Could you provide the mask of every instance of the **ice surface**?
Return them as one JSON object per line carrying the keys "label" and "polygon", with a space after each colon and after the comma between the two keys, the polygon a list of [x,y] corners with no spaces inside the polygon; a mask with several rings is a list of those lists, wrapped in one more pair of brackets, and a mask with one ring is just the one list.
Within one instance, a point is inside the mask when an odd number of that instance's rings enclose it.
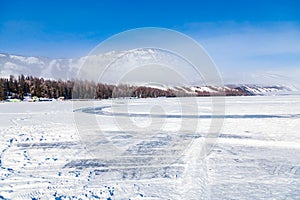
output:
{"label": "ice surface", "polygon": [[[199,120],[199,125],[196,132],[189,132],[189,127],[184,127],[185,131],[178,133],[182,118],[173,116],[180,116],[181,111],[175,99],[131,99],[128,109],[125,114],[131,113],[130,119],[140,127],[137,131],[133,130],[125,132],[120,130],[116,123],[116,118],[125,116],[111,115],[111,113],[123,113],[122,100],[118,101],[117,107],[111,107],[113,100],[93,101],[94,113],[86,112],[86,103],[82,102],[82,109],[73,112],[73,102],[5,103],[0,103],[0,197],[11,199],[192,199],[300,199],[300,96],[264,96],[254,97],[226,97],[226,110],[223,126],[216,145],[207,157],[200,159],[199,154],[205,140],[205,135],[211,123],[211,98],[196,98],[199,103],[200,115],[187,120]],[[149,151],[154,147],[158,149],[165,145],[175,144],[170,142],[175,133],[179,136],[195,136],[177,161],[169,164],[163,160],[159,160],[152,165],[147,165],[150,154],[146,154],[142,157],[110,157],[113,153],[110,148],[105,149],[107,156],[99,158],[92,154],[86,146],[85,139],[78,133],[74,113],[84,116],[88,119],[93,115],[101,128],[107,141],[124,150],[132,152]],[[155,117],[159,118],[166,117],[165,122],[159,135],[153,135],[142,137],[135,137],[143,131],[148,132],[145,128]],[[163,106],[164,116],[159,113],[151,112],[151,105],[159,103]],[[192,105],[188,98],[184,98],[182,107],[188,107]],[[159,138],[150,144],[149,136]],[[103,113],[94,108],[103,107]],[[99,149],[106,145],[99,143]],[[194,113],[185,113],[190,116]]]}

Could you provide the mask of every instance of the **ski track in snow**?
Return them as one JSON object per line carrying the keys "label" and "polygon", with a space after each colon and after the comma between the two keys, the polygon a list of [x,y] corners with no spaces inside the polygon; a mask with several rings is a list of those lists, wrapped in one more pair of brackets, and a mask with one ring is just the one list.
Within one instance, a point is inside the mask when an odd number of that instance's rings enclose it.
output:
{"label": "ski track in snow", "polygon": [[[209,110],[209,98],[198,98],[201,103],[203,112],[198,116],[189,115],[183,116],[179,114],[174,100],[168,99],[161,103],[169,112],[163,115],[147,113],[148,107],[143,106],[145,102],[149,104],[153,103],[151,99],[142,99],[131,100],[134,104],[129,116],[137,120],[150,117],[156,118],[169,118],[163,133],[175,131],[179,120],[184,117],[204,120],[199,128],[200,136],[194,139],[179,160],[172,164],[158,163],[151,165],[145,165],[142,158],[126,164],[131,159],[125,158],[117,159],[108,155],[108,161],[94,157],[86,150],[74,123],[74,114],[71,102],[9,103],[0,103],[0,199],[141,199],[300,199],[300,136],[299,132],[300,124],[300,96],[280,96],[278,97],[226,97],[226,110],[223,127],[216,144],[209,154],[203,159],[198,158],[205,138],[201,133],[206,131],[211,117]],[[170,144],[173,136],[163,137],[160,141],[151,143],[142,140],[134,142],[130,142],[132,136],[137,133],[132,132],[124,133],[116,130],[115,126],[110,121],[112,117],[123,117],[129,113],[111,114],[111,100],[95,102],[95,108],[85,107],[74,112],[83,112],[83,115],[94,115],[104,123],[105,135],[113,141],[118,142],[132,152],[141,151]]]}

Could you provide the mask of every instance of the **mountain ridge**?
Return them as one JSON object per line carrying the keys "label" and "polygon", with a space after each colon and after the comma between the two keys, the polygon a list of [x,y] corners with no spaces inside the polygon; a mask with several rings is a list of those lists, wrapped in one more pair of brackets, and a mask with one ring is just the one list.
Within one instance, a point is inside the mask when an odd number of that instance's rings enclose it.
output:
{"label": "mountain ridge", "polygon": [[[76,58],[58,58],[58,59],[41,56],[25,56],[13,54],[4,53],[0,53],[0,77],[8,77],[11,75],[17,76],[23,74],[28,76],[41,77],[46,79],[50,79],[59,80],[59,79],[66,80],[76,79],[77,73],[81,66],[87,58],[87,56]],[[264,95],[283,94],[291,92],[293,90],[287,86],[274,84],[270,85],[254,84],[244,84],[225,84],[224,91],[237,92],[234,90],[239,90],[245,95]],[[191,87],[190,87],[188,92],[207,92],[213,94],[219,93],[221,91],[211,84],[210,86],[204,85],[196,85]],[[114,51],[105,53],[100,55],[100,59],[106,60],[120,56],[124,55],[132,50],[127,51],[122,51],[118,52]],[[153,54],[153,50],[140,50],[140,52],[136,52],[144,56],[148,56]],[[180,90],[184,90],[182,86]]]}

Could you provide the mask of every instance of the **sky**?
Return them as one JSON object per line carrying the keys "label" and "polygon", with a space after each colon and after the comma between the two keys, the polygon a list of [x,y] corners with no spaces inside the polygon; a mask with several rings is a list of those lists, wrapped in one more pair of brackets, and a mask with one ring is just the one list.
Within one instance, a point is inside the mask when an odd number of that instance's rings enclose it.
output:
{"label": "sky", "polygon": [[259,74],[263,71],[272,75],[287,76],[290,70],[300,74],[300,1],[294,0],[235,0],[219,1],[215,0],[205,1],[197,0],[193,1],[157,0],[146,1],[138,0],[92,0],[78,1],[30,0],[22,1],[0,0],[0,52],[6,53],[35,56],[45,56],[55,58],[67,58],[85,56],[99,43],[115,34],[131,29],[143,27],[161,27],[175,30],[183,33],[193,38],[203,46],[219,68],[221,72],[227,74],[228,79],[237,77],[233,72],[240,71],[239,75],[253,71]]}

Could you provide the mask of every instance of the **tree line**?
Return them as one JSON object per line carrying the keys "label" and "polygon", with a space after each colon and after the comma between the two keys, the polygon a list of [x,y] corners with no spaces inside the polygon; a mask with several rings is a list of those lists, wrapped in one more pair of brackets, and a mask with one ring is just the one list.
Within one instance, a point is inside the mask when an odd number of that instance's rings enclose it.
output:
{"label": "tree line", "polygon": [[49,98],[57,98],[62,96],[68,99],[72,99],[72,90],[74,82],[70,81],[54,80],[45,80],[44,78],[40,78],[29,76],[20,75],[16,78],[12,75],[8,78],[0,78],[0,100],[4,100],[10,98],[14,98],[23,100],[25,96],[33,96]]}
{"label": "tree line", "polygon": [[136,97],[140,98],[165,96],[168,97],[176,96],[175,92],[171,90],[163,90],[152,88],[140,86],[118,85],[119,86],[92,82],[94,81],[68,80],[65,81],[61,80],[46,80],[42,78],[21,75],[17,77],[15,77],[12,75],[8,78],[0,78],[0,100],[13,99],[18,99],[23,100],[27,96],[32,96],[47,98],[56,98],[63,97],[66,99],[103,99],[121,97]]}
{"label": "tree line", "polygon": [[[23,100],[26,96],[48,98],[55,98],[64,97],[64,99],[103,99],[123,97],[145,98],[149,97],[153,98],[160,97],[174,97],[197,96],[218,96],[223,95],[232,96],[249,95],[240,87],[227,88],[216,93],[212,93],[204,91],[193,91],[189,88],[185,87],[175,87],[172,89],[161,89],[143,86],[121,85],[116,86],[114,85],[100,83],[96,83],[92,81],[74,80],[46,80],[43,78],[39,78],[31,76],[26,76],[22,75],[15,77],[11,75],[9,78],[0,78],[0,100],[13,99],[18,99]],[[214,86],[206,86],[212,88]]]}

